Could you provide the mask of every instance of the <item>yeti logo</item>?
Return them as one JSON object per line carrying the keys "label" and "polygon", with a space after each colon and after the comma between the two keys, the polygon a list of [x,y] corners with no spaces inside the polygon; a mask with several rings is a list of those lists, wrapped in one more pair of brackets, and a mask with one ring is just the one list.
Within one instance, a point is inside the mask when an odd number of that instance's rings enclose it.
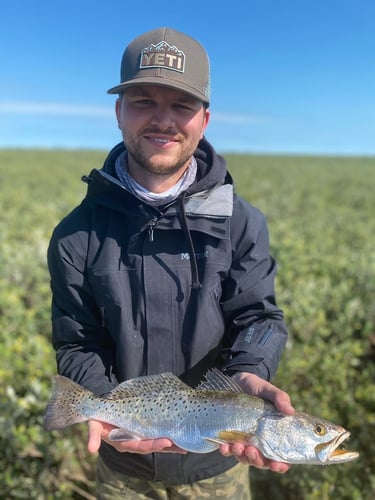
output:
{"label": "yeti logo", "polygon": [[152,44],[148,47],[144,48],[141,53],[140,68],[143,69],[157,67],[168,69],[184,73],[185,69],[185,54],[174,46],[170,46],[167,42],[161,41],[156,45]]}

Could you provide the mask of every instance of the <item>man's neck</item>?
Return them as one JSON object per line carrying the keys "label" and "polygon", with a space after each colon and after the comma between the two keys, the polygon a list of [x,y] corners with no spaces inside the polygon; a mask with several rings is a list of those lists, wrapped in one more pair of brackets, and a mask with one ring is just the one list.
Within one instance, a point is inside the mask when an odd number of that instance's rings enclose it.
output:
{"label": "man's neck", "polygon": [[128,157],[128,171],[131,177],[140,185],[149,191],[155,193],[162,193],[168,190],[178,183],[189,167],[191,163],[191,159],[184,165],[174,172],[162,173],[155,173],[143,168],[141,168]]}

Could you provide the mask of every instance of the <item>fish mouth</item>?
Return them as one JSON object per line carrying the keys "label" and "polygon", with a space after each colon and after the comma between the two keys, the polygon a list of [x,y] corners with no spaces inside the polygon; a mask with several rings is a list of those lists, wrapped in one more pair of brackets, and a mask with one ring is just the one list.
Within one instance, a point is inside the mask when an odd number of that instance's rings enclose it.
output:
{"label": "fish mouth", "polygon": [[341,463],[351,461],[355,459],[359,456],[358,452],[347,450],[342,446],[343,442],[347,440],[350,436],[350,432],[343,432],[338,436],[334,439],[325,443],[317,445],[315,449],[316,454],[322,462],[326,464],[333,463]]}

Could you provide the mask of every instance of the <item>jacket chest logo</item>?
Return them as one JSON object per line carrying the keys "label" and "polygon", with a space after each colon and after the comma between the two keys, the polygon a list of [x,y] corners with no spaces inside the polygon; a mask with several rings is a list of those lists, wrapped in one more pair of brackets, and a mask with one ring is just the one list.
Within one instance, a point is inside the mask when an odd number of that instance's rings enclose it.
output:
{"label": "jacket chest logo", "polygon": [[[196,253],[194,254],[196,259],[198,260],[207,259],[208,257],[208,250],[204,251],[206,252]],[[186,252],[182,253],[180,255],[181,260],[190,260],[190,254]]]}

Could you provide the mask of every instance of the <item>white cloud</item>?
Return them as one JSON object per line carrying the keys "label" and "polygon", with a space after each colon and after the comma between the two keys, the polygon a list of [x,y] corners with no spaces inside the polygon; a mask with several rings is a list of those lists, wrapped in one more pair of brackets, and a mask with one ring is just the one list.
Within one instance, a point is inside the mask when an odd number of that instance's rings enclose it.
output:
{"label": "white cloud", "polygon": [[0,113],[16,115],[63,116],[89,117],[100,118],[114,118],[114,111],[113,107],[67,104],[59,103],[37,102],[5,101],[0,101]]}
{"label": "white cloud", "polygon": [[[0,113],[15,115],[44,116],[72,116],[84,118],[107,118],[114,119],[114,110],[112,106],[103,106],[87,105],[69,104],[48,102],[18,101],[0,101]],[[242,125],[247,124],[257,124],[271,120],[273,118],[257,115],[219,112],[211,111],[211,118],[212,122],[224,124]]]}

